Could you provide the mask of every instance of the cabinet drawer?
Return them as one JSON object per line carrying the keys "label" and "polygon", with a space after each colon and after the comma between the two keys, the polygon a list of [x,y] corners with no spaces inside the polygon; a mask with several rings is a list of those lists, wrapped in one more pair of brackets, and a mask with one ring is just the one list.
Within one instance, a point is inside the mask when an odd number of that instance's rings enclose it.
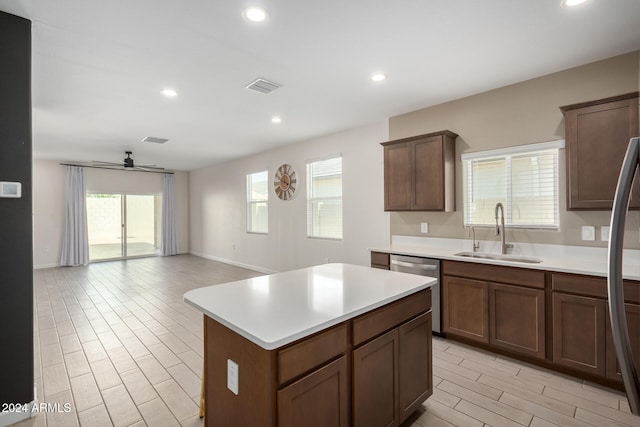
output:
{"label": "cabinet drawer", "polygon": [[[552,290],[606,299],[608,298],[607,279],[603,277],[557,273],[552,274]],[[640,303],[640,282],[634,281],[629,281],[625,280],[623,283],[624,289],[624,294],[625,302],[636,303]]]}
{"label": "cabinet drawer", "polygon": [[389,330],[414,317],[431,309],[431,290],[427,289],[414,294],[369,313],[360,316],[353,320],[353,344],[356,346]]}
{"label": "cabinet drawer", "polygon": [[278,372],[278,384],[280,385],[316,367],[337,356],[346,352],[348,341],[348,332],[347,324],[344,323],[329,330],[279,351],[277,356]]}
{"label": "cabinet drawer", "polygon": [[551,277],[551,286],[554,291],[568,292],[574,294],[584,295],[592,297],[603,298],[607,298],[607,279],[602,277],[584,276],[576,274],[568,274],[554,273]]}
{"label": "cabinet drawer", "polygon": [[371,252],[371,265],[376,267],[379,268],[385,267],[388,269],[390,265],[390,254],[388,253],[375,252]]}
{"label": "cabinet drawer", "polygon": [[545,284],[544,271],[515,267],[507,267],[475,263],[471,262],[443,261],[442,266],[442,274],[469,278],[479,280],[495,282],[544,289]]}

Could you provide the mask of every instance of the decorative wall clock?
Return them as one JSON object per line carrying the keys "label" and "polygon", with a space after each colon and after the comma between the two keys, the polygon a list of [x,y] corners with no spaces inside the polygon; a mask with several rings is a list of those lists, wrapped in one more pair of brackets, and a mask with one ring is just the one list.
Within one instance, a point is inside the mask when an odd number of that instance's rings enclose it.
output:
{"label": "decorative wall clock", "polygon": [[297,180],[295,171],[291,165],[287,164],[283,164],[276,171],[274,179],[274,189],[277,196],[283,200],[290,200],[293,196],[295,192]]}

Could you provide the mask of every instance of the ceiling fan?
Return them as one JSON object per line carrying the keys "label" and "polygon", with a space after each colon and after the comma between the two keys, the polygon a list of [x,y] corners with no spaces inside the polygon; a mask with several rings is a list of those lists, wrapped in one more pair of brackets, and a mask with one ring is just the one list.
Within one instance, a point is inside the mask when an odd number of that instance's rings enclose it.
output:
{"label": "ceiling fan", "polygon": [[132,151],[124,151],[127,156],[123,161],[123,163],[119,163],[99,161],[93,161],[94,166],[95,165],[111,166],[118,167],[122,167],[126,170],[153,171],[162,171],[165,169],[154,165],[138,165],[134,164],[134,159],[130,157],[133,154]]}

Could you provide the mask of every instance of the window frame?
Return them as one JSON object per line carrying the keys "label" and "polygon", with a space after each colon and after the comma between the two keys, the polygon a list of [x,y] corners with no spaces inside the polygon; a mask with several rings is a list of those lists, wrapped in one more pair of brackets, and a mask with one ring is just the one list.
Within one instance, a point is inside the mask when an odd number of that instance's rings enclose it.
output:
{"label": "window frame", "polygon": [[[269,235],[269,170],[267,169],[246,174],[246,233],[250,234]],[[267,217],[266,224],[266,231],[257,231],[250,228],[253,223],[252,206],[263,202],[266,206],[266,213]],[[252,177],[259,174],[265,174],[266,190],[266,199],[252,199],[252,193],[253,183],[251,180]]]}
{"label": "window frame", "polygon": [[[495,227],[494,224],[479,223],[470,221],[469,190],[470,185],[469,178],[469,170],[470,162],[479,160],[504,159],[507,163],[504,170],[508,173],[506,196],[504,206],[505,226],[511,228],[542,230],[560,230],[560,197],[559,193],[560,163],[560,149],[565,148],[565,140],[561,139],[541,143],[529,144],[498,149],[461,154],[463,187],[463,227]],[[511,164],[512,158],[529,154],[541,153],[544,152],[554,152],[554,181],[553,185],[554,197],[554,224],[512,224],[512,197],[510,181],[512,177]]]}
{"label": "window frame", "polygon": [[[337,241],[342,241],[344,238],[344,214],[343,191],[343,179],[344,173],[342,152],[334,155],[330,155],[325,157],[308,160],[305,165],[307,185],[306,186],[306,208],[307,222],[306,226],[307,230],[307,238],[314,239]],[[313,181],[310,171],[310,166],[315,163],[316,163],[336,159],[340,159],[340,196],[324,197],[311,197]],[[337,200],[338,198],[340,202],[340,237],[334,237],[313,234],[313,224],[311,210],[314,202],[322,200]]]}

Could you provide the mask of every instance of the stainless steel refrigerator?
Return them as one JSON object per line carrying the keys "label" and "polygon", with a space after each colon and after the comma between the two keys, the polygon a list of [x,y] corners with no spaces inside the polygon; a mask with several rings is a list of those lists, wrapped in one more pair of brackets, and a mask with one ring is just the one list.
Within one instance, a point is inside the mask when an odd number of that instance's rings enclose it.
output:
{"label": "stainless steel refrigerator", "polygon": [[640,379],[638,375],[638,368],[634,363],[628,325],[625,310],[624,295],[622,275],[623,249],[625,222],[630,198],[632,183],[640,165],[640,138],[636,137],[631,139],[627,150],[618,181],[611,218],[610,237],[608,251],[608,284],[609,312],[612,328],[613,339],[625,389],[632,413],[640,416]]}

